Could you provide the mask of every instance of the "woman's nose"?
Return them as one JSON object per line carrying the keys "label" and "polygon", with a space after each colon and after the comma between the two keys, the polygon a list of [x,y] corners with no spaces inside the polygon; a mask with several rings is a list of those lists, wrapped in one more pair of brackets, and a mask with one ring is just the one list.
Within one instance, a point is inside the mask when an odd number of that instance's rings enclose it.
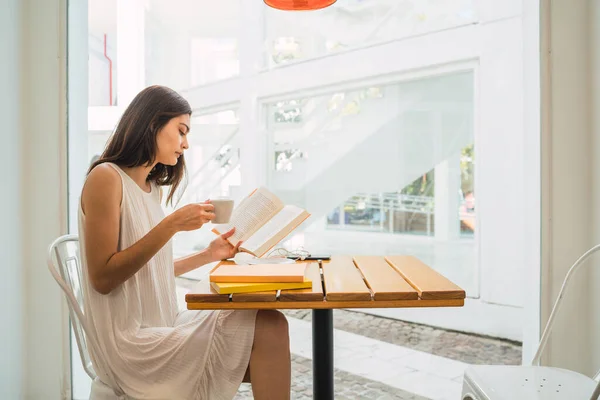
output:
{"label": "woman's nose", "polygon": [[184,136],[184,139],[182,145],[183,149],[188,149],[189,147],[188,141],[186,136],[185,138]]}

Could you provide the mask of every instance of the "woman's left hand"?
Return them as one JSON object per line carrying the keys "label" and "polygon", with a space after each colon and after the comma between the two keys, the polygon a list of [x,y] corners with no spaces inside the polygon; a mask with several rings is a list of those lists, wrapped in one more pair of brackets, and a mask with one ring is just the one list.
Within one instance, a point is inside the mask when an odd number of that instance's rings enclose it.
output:
{"label": "woman's left hand", "polygon": [[235,254],[239,252],[239,247],[242,242],[239,242],[235,247],[231,245],[227,239],[233,235],[235,231],[235,228],[232,228],[231,230],[220,235],[210,243],[207,249],[213,261],[218,261],[234,257]]}

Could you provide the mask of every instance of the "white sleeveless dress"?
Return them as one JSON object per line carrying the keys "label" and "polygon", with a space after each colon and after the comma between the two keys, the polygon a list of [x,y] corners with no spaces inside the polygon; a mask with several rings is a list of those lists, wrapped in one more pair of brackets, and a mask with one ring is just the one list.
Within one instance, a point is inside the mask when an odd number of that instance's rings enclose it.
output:
{"label": "white sleeveless dress", "polygon": [[[83,289],[86,318],[96,335],[101,354],[97,355],[90,349],[94,368],[100,379],[107,383],[114,377],[119,389],[128,397],[139,399],[193,399],[228,400],[234,397],[248,366],[254,335],[256,311],[178,311],[171,240],[152,259],[133,276],[106,296],[94,290],[88,278],[85,248],[85,216],[79,204],[79,233],[83,280]],[[150,193],[145,192],[122,170],[114,164],[109,164],[120,174],[122,185],[119,250],[126,249],[138,241],[162,220],[165,216],[160,204],[159,189],[154,183]]]}

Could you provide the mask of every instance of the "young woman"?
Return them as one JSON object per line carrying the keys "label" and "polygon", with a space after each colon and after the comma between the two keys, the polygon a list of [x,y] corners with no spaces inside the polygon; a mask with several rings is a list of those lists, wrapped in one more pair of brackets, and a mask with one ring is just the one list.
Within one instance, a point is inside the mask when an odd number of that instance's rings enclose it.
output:
{"label": "young woman", "polygon": [[170,187],[166,200],[172,202],[185,172],[184,153],[188,146],[191,110],[187,101],[171,89],[154,85],[139,93],[125,111],[103,154],[92,165],[82,192],[79,219],[86,317],[97,334],[101,355],[91,354],[95,371],[105,383],[113,376],[118,386],[117,391],[135,399],[232,399],[243,379],[250,381],[256,399],[290,399],[290,361],[288,327],[285,317],[277,311],[178,311],[174,277],[207,263],[231,257],[238,251],[226,241],[234,230],[217,237],[205,250],[178,260],[173,260],[171,239],[176,232],[198,229],[215,217],[210,202],[186,205],[165,217],[161,207],[161,185]]}

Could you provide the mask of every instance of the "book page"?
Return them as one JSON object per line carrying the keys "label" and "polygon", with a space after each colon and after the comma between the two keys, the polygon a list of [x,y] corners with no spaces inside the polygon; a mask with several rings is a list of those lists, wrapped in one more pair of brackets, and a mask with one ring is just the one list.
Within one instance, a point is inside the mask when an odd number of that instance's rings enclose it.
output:
{"label": "book page", "polygon": [[287,205],[259,229],[247,240],[242,244],[242,248],[249,251],[259,257],[261,257],[271,247],[284,238],[304,220],[310,215],[304,209],[291,205]]}
{"label": "book page", "polygon": [[240,241],[245,241],[250,237],[264,224],[284,206],[279,198],[265,188],[261,187],[250,196],[243,200],[234,210],[231,217],[230,222],[223,227],[221,233],[227,232],[233,227],[237,228],[234,234],[229,240],[234,246]]}

